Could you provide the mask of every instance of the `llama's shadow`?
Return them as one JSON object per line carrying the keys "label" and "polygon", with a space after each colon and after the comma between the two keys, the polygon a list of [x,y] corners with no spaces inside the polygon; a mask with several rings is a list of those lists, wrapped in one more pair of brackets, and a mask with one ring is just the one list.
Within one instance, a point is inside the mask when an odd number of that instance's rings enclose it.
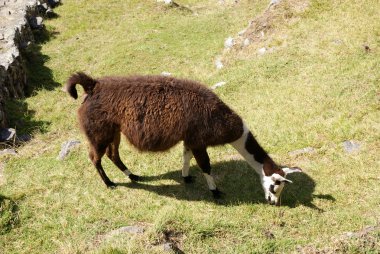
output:
{"label": "llama's shadow", "polygon": [[[226,194],[219,200],[215,201],[207,187],[206,182],[199,168],[195,166],[190,168],[190,174],[195,177],[195,181],[189,184],[185,184],[182,179],[180,171],[177,170],[154,176],[143,176],[141,182],[120,183],[117,185],[154,192],[159,195],[172,197],[181,200],[214,202],[221,205],[236,205],[244,203],[254,204],[255,203],[266,203],[260,181],[259,177],[256,173],[244,160],[239,161],[233,161],[219,162],[212,165],[212,171],[219,189]],[[314,195],[315,183],[313,179],[305,173],[293,173],[287,177],[295,183],[286,185],[281,198],[281,205],[293,208],[302,205],[321,211],[323,210],[315,206],[312,202],[314,198],[329,199],[327,200],[336,201],[331,195]],[[174,180],[177,184],[158,184],[164,180]]]}

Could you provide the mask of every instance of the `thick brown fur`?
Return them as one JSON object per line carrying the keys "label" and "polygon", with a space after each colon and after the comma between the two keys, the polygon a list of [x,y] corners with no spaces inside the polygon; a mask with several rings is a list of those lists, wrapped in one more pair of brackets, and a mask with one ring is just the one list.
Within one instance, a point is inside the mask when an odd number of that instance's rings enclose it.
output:
{"label": "thick brown fur", "polygon": [[80,84],[84,89],[86,97],[78,111],[79,122],[90,143],[90,157],[107,185],[111,183],[102,170],[100,163],[101,157],[106,153],[120,169],[127,169],[121,162],[117,151],[120,140],[120,132],[124,134],[130,143],[141,151],[164,151],[172,147],[180,141],[184,142],[185,147],[192,150],[203,149],[207,147],[225,144],[237,140],[243,134],[243,123],[240,117],[224,103],[210,90],[198,82],[170,77],[161,76],[106,77],[94,79],[83,73],[76,73],[69,78],[66,85],[66,89],[73,98],[77,98],[76,84]]}
{"label": "thick brown fur", "polygon": [[[72,88],[77,84],[81,84],[88,96],[78,111],[80,124],[90,141],[100,144],[108,145],[113,139],[114,133],[121,131],[134,146],[142,151],[164,151],[172,147],[180,141],[184,141],[185,146],[191,149],[224,144],[229,143],[239,138],[243,134],[242,119],[236,114],[211,91],[197,82],[169,77],[159,76],[111,77],[106,77],[95,80],[81,73],[73,75],[68,81],[67,86],[71,96],[75,98],[76,90]],[[94,86],[92,84],[94,80],[96,82]]]}

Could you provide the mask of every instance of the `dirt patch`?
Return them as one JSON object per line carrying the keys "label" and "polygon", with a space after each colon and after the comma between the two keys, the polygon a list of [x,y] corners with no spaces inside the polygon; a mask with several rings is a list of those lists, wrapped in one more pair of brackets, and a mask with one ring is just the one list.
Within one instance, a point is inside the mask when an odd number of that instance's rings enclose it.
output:
{"label": "dirt patch", "polygon": [[286,26],[297,23],[301,20],[301,14],[305,12],[310,5],[309,0],[283,0],[281,1],[271,1],[271,4],[259,15],[249,22],[248,26],[237,35],[233,40],[233,45],[230,47],[225,47],[221,58],[223,63],[227,63],[229,59],[235,56],[242,58],[254,55],[261,55],[272,52],[287,46],[286,41]]}
{"label": "dirt patch", "polygon": [[167,230],[162,231],[159,235],[157,241],[152,244],[154,246],[160,246],[162,245],[165,251],[172,251],[179,254],[184,252],[181,250],[184,237],[183,233],[181,232],[167,229]]}
{"label": "dirt patch", "polygon": [[320,254],[353,253],[380,253],[380,224],[375,226],[368,226],[363,229],[356,232],[348,232],[335,239],[332,239],[331,246],[327,246],[322,248],[318,248],[314,246],[297,247],[297,253],[308,254]]}

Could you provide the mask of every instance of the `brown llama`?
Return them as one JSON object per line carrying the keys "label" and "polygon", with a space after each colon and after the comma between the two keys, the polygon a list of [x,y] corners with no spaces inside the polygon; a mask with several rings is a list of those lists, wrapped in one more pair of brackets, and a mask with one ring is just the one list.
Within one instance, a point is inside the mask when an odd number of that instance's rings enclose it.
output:
{"label": "brown llama", "polygon": [[94,79],[80,71],[69,78],[66,85],[66,89],[73,98],[77,99],[76,83],[83,87],[85,94],[85,98],[78,111],[80,125],[89,142],[89,156],[105,184],[112,188],[116,186],[107,176],[102,168],[101,159],[105,153],[121,171],[133,181],[140,181],[139,176],[132,174],[120,159],[118,149],[120,141],[120,132],[124,134],[129,142],[140,151],[165,151],[182,141],[184,146],[182,175],[186,183],[193,180],[189,173],[190,160],[194,156],[205,177],[209,187],[215,198],[219,198],[221,193],[217,188],[213,178],[210,174],[211,170],[210,160],[206,149],[210,146],[223,145],[229,143],[237,150],[256,171],[260,177],[266,200],[271,204],[279,205],[279,197],[286,182],[292,182],[285,178],[286,174],[302,171],[298,168],[279,167],[259,144],[238,115],[223,102],[210,90],[204,86],[194,81],[163,76],[106,77]]}

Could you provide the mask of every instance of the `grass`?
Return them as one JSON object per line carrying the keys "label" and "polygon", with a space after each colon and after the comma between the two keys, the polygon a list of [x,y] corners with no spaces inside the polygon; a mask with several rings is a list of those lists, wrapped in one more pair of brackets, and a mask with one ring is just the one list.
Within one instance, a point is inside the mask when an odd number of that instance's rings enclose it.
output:
{"label": "grass", "polygon": [[[9,111],[13,113],[12,123],[21,132],[33,134],[33,140],[18,148],[16,157],[0,157],[5,162],[4,183],[0,187],[0,253],[164,253],[162,243],[169,241],[186,253],[379,253],[379,226],[380,218],[379,205],[380,91],[380,29],[378,21],[380,6],[377,1],[339,1],[311,0],[306,10],[293,16],[291,22],[277,22],[269,37],[244,49],[223,54],[224,38],[234,36],[267,7],[268,1],[226,1],[224,5],[212,0],[177,0],[195,11],[197,15],[150,1],[66,1],[55,10],[59,17],[46,22],[47,32],[37,35],[40,44],[28,56],[32,88],[28,98],[8,104]],[[289,176],[295,182],[284,190],[281,208],[265,205],[258,177],[230,146],[209,149],[217,184],[227,195],[219,204],[213,201],[200,171],[192,160],[191,173],[198,177],[192,186],[183,186],[179,172],[182,162],[180,146],[160,154],[140,154],[124,141],[121,147],[121,155],[134,173],[147,176],[148,182],[133,185],[105,158],[103,163],[109,177],[123,185],[114,190],[106,189],[87,157],[86,142],[76,123],[76,110],[81,102],[71,100],[60,88],[71,72],[83,70],[95,76],[115,74],[126,75],[134,73],[153,74],[169,71],[175,76],[199,80],[210,86],[220,81],[227,81],[226,85],[216,90],[217,94],[242,116],[259,141],[278,162],[302,167],[305,173]],[[62,143],[70,139],[78,139],[83,142],[63,161],[56,160]],[[108,232],[129,225],[140,225],[146,230],[141,234],[123,234],[107,237]],[[359,152],[347,154],[341,145],[344,140],[356,140],[362,145]],[[318,152],[291,157],[287,152],[309,146]],[[359,232],[367,226],[375,226],[375,230],[356,238],[345,237],[346,232]],[[224,68],[218,72],[213,62],[220,54],[228,59]],[[277,46],[273,52],[258,56],[257,48]],[[371,50],[367,53],[363,45],[368,45]]]}

